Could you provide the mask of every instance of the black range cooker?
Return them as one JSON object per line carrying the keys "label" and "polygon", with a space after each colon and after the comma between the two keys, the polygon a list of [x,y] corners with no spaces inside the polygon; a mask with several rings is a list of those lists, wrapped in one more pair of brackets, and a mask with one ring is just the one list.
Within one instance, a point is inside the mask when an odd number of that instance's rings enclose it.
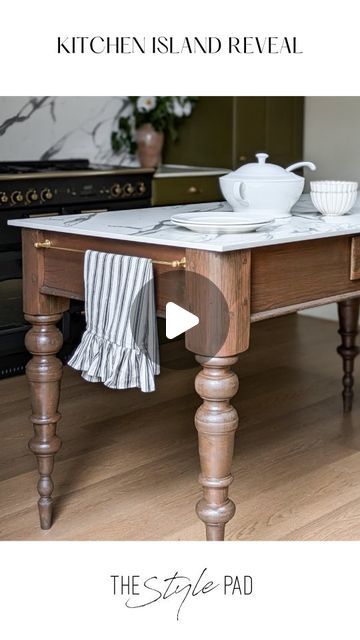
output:
{"label": "black range cooker", "polygon": [[[107,211],[151,206],[152,169],[95,165],[83,159],[62,160],[18,162],[0,162],[0,378],[9,377],[23,372],[28,358],[24,345],[24,336],[28,328],[23,317],[22,308],[21,231],[17,228],[7,226],[7,220],[48,215],[61,215],[82,212]],[[65,361],[79,341],[83,328],[84,321],[82,304],[74,301],[71,305],[69,312],[64,315],[61,328],[64,335],[64,346],[60,355]]]}

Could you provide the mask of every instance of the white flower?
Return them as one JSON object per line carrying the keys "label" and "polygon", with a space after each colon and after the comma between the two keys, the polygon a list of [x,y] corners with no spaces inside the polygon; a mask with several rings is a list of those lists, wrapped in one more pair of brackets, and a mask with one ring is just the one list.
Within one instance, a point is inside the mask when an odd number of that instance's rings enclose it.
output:
{"label": "white flower", "polygon": [[185,101],[183,105],[183,112],[185,116],[189,116],[191,114],[192,110],[192,106],[190,101]]}
{"label": "white flower", "polygon": [[152,96],[142,96],[140,97],[139,97],[136,104],[138,111],[143,112],[147,112],[151,111],[155,108],[156,104],[156,98]]}
{"label": "white flower", "polygon": [[181,118],[185,116],[189,116],[192,111],[192,105],[190,101],[185,97],[173,97],[172,104],[170,109],[176,117]]}
{"label": "white flower", "polygon": [[172,106],[173,112],[175,116],[180,118],[183,117],[184,113],[183,107],[180,101],[177,97],[174,97]]}

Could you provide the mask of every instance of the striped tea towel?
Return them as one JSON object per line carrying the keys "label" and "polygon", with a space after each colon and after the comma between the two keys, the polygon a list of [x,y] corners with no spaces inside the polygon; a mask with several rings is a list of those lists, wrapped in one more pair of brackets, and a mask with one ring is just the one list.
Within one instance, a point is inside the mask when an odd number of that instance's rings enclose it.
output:
{"label": "striped tea towel", "polygon": [[110,388],[119,389],[137,387],[146,392],[155,390],[154,376],[160,372],[158,340],[152,263],[150,259],[118,255],[94,251],[86,251],[84,265],[85,301],[86,328],[80,344],[67,364],[82,372],[83,379],[93,382],[102,382]]}

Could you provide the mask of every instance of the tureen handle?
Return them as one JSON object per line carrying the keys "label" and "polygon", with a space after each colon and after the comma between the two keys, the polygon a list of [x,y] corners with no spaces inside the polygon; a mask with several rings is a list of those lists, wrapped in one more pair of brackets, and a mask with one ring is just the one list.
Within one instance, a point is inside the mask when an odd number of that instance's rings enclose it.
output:
{"label": "tureen handle", "polygon": [[301,162],[295,163],[286,168],[287,173],[288,172],[291,172],[297,169],[302,167],[306,167],[314,171],[316,170],[316,166],[314,163],[310,162],[303,161]]}
{"label": "tureen handle", "polygon": [[233,193],[234,197],[238,203],[245,207],[249,207],[249,202],[245,199],[244,194],[245,196],[245,184],[242,182],[235,182],[233,186]]}

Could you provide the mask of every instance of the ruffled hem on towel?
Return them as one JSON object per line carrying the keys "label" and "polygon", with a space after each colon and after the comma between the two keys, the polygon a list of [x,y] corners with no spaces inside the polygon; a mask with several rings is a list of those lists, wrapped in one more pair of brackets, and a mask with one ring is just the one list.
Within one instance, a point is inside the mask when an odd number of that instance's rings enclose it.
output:
{"label": "ruffled hem on towel", "polygon": [[68,363],[73,368],[81,371],[82,378],[91,382],[101,382],[106,386],[113,389],[124,389],[138,386],[143,392],[155,391],[154,376],[160,373],[159,364],[152,361],[147,352],[138,348],[131,348],[120,345],[103,338],[87,329],[83,335],[81,343],[72,356]]}

